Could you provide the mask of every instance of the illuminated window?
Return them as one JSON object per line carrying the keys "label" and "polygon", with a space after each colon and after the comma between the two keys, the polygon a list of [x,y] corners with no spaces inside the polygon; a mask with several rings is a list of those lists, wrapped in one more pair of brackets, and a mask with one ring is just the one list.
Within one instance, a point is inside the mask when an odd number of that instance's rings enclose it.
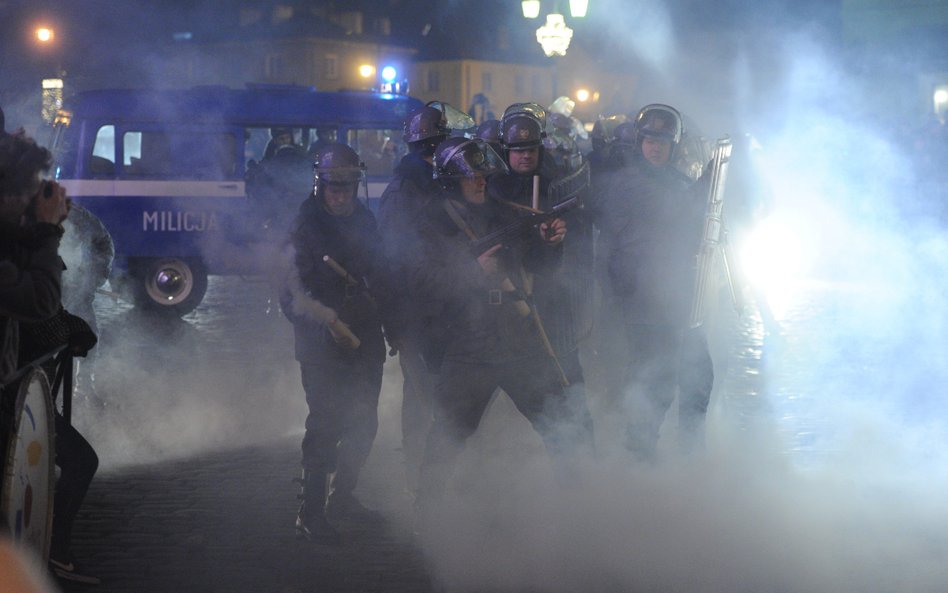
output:
{"label": "illuminated window", "polygon": [[948,114],[948,84],[940,84],[935,87],[933,94],[933,107],[935,115],[944,122],[947,112]]}
{"label": "illuminated window", "polygon": [[93,176],[104,175],[114,175],[115,149],[115,130],[114,125],[106,125],[100,127],[97,131],[93,146],[92,155],[89,165],[89,171]]}
{"label": "illuminated window", "polygon": [[492,76],[490,72],[482,72],[482,90],[487,92],[492,90]]}
{"label": "illuminated window", "polygon": [[51,123],[55,120],[56,115],[63,106],[63,79],[55,78],[57,79],[44,79],[42,82],[42,116],[44,121]]}

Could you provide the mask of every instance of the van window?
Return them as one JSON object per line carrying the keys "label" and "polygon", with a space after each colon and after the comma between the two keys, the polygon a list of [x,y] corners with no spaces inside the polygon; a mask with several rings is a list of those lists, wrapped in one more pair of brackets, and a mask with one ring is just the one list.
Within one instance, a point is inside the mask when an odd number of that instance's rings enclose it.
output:
{"label": "van window", "polygon": [[401,159],[407,152],[407,147],[402,139],[403,129],[350,129],[348,133],[347,144],[357,152],[366,166],[368,176],[373,177],[390,176]]}
{"label": "van window", "polygon": [[223,179],[234,178],[238,170],[236,159],[236,140],[233,134],[187,130],[171,132],[159,131],[126,131],[123,135],[123,163],[126,176],[153,179]]}
{"label": "van window", "polygon": [[[315,127],[283,127],[287,130],[291,131],[293,144],[305,150],[311,157],[323,145],[337,141],[338,129],[334,126],[317,126]],[[245,133],[245,151],[244,158],[246,163],[252,160],[259,162],[267,155],[267,149],[272,139],[272,131],[282,126],[274,126],[272,127],[247,127]],[[271,153],[276,151],[271,149]]]}
{"label": "van window", "polygon": [[114,125],[103,125],[97,130],[89,166],[89,170],[93,176],[107,175],[109,176],[114,175],[115,151],[115,130]]}

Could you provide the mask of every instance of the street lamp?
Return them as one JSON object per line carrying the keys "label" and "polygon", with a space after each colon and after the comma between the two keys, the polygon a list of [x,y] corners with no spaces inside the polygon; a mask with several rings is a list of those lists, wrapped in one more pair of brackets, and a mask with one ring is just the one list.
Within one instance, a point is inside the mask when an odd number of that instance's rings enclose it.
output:
{"label": "street lamp", "polygon": [[[557,6],[554,11],[546,15],[546,23],[536,30],[536,37],[544,52],[548,57],[565,55],[573,35],[573,30],[567,26],[564,15],[559,11]],[[524,17],[532,19],[539,17],[541,6],[540,0],[522,0],[521,5]],[[588,7],[588,0],[569,0],[570,14],[573,18],[580,18],[585,17]]]}
{"label": "street lamp", "polygon": [[546,56],[550,57],[555,56],[561,56],[565,55],[570,43],[574,31],[566,25],[563,14],[551,13],[546,16],[546,23],[536,30],[536,34],[537,40],[540,44]]}
{"label": "street lamp", "polygon": [[41,43],[46,44],[52,42],[55,36],[54,30],[48,27],[42,26],[36,29],[35,32],[36,39]]}

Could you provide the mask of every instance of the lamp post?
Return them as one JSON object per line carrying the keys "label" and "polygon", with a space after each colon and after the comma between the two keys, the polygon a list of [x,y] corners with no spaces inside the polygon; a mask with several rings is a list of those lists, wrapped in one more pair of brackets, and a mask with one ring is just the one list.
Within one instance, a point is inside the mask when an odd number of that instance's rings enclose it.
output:
{"label": "lamp post", "polygon": [[41,82],[41,115],[43,120],[50,124],[54,121],[58,112],[63,108],[64,82],[62,77],[63,73],[57,58],[56,37],[56,32],[52,27],[45,25],[35,27],[34,36],[42,51],[53,56],[55,68],[51,78],[44,78]]}
{"label": "lamp post", "polygon": [[[545,54],[549,57],[565,55],[573,35],[573,30],[567,26],[564,15],[559,10],[558,1],[554,8],[554,12],[548,13],[545,18],[545,24],[536,30],[537,41],[541,46]],[[538,18],[541,11],[541,0],[522,0],[521,5],[524,18],[531,19]],[[569,0],[570,16],[574,18],[580,18],[585,17],[588,7],[588,0]]]}

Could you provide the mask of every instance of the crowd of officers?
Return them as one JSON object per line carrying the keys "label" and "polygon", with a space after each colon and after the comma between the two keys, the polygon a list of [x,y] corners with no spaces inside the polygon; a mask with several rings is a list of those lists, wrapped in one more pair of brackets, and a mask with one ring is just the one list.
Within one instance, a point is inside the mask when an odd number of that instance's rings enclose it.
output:
{"label": "crowd of officers", "polygon": [[[511,105],[500,119],[479,125],[446,103],[433,102],[408,116],[403,127],[408,152],[400,161],[374,215],[357,196],[365,172],[357,153],[344,144],[333,143],[316,150],[314,188],[290,228],[280,305],[295,327],[296,351],[309,410],[302,448],[302,502],[296,528],[311,541],[334,542],[341,538],[332,524],[333,516],[372,515],[352,493],[378,428],[377,408],[387,347],[397,352],[404,379],[402,425],[408,486],[414,496],[417,527],[422,530],[444,495],[463,443],[475,432],[496,390],[500,387],[542,438],[560,484],[568,485],[579,462],[595,455],[595,441],[579,351],[597,323],[609,339],[596,347],[609,369],[609,388],[624,419],[626,446],[632,460],[654,464],[660,427],[673,400],[679,396],[679,440],[685,451],[700,448],[713,379],[711,360],[701,327],[691,327],[688,320],[707,193],[701,163],[690,177],[674,164],[685,150],[683,117],[669,105],[651,104],[632,117],[602,118],[593,130],[594,152],[584,156],[567,142],[572,121],[531,102]],[[583,206],[544,215],[578,194]]]}

